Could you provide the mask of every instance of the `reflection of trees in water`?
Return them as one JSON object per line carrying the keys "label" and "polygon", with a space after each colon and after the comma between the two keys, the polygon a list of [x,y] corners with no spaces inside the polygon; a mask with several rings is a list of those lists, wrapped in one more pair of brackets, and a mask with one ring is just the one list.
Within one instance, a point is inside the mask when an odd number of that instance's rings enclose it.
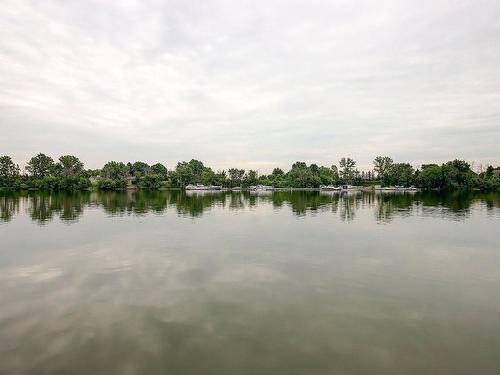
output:
{"label": "reflection of trees in water", "polygon": [[432,191],[407,194],[409,193],[390,193],[374,194],[376,201],[376,215],[378,220],[383,221],[391,221],[395,216],[402,217],[409,216],[417,210],[424,216],[445,217],[449,219],[458,220],[466,218],[470,213],[473,205],[480,203],[485,205],[486,209],[491,212],[495,209],[500,208],[500,192],[491,192],[487,193],[470,191],[457,191],[448,193]]}
{"label": "reflection of trees in water", "polygon": [[123,215],[128,213],[135,212],[135,198],[133,192],[96,192],[92,194],[95,204],[102,207],[107,214],[114,215]]}
{"label": "reflection of trees in water", "polygon": [[340,216],[341,220],[349,222],[354,220],[356,211],[359,207],[360,202],[363,198],[363,194],[342,194],[340,197]]}
{"label": "reflection of trees in water", "polygon": [[387,222],[391,221],[395,215],[402,216],[410,216],[413,211],[413,206],[416,202],[414,193],[401,193],[397,192],[395,193],[388,193],[372,194],[374,198],[375,202],[377,220]]}
{"label": "reflection of trees in water", "polygon": [[348,222],[354,220],[359,209],[373,209],[378,221],[390,222],[396,217],[408,216],[415,213],[461,220],[466,217],[475,203],[480,203],[488,212],[500,208],[500,193],[458,192],[449,193],[425,192],[411,194],[403,193],[367,193],[349,194],[302,191],[288,191],[260,194],[245,192],[196,192],[168,191],[134,191],[130,192],[86,192],[64,193],[30,192],[5,194],[0,197],[0,221],[9,221],[24,208],[33,221],[43,224],[58,216],[62,221],[70,223],[78,220],[86,207],[101,207],[108,215],[144,215],[148,213],[162,214],[172,207],[178,215],[198,217],[213,207],[227,207],[231,210],[242,210],[263,205],[270,205],[279,210],[289,206],[293,214],[301,216],[317,212],[328,212],[339,215],[340,220]]}
{"label": "reflection of trees in water", "polygon": [[52,220],[57,215],[62,221],[67,222],[76,221],[82,215],[84,208],[92,203],[91,194],[88,192],[59,193],[39,192],[11,192],[9,193],[4,193],[0,197],[0,221],[9,221],[23,209],[33,221],[42,224]]}
{"label": "reflection of trees in water", "polygon": [[72,222],[77,221],[81,214],[83,213],[84,207],[88,205],[90,201],[90,192],[85,192],[63,193],[62,192],[52,193],[44,192],[42,193],[32,193],[28,195],[28,201],[27,210],[32,220],[36,221],[40,224],[43,224],[53,219],[53,217],[57,215],[63,222]]}
{"label": "reflection of trees in water", "polygon": [[496,207],[500,207],[500,194],[493,192],[488,192],[490,193],[485,193],[482,198],[482,200],[485,204],[487,210],[491,213],[492,213],[494,208]]}
{"label": "reflection of trees in water", "polygon": [[184,192],[176,191],[172,196],[173,198],[169,200],[170,203],[175,205],[179,214],[194,217],[201,216],[205,210],[209,209],[216,205],[226,206],[226,194],[223,192],[190,192],[187,194]]}
{"label": "reflection of trees in water", "polygon": [[240,210],[245,208],[245,198],[244,200],[245,194],[246,193],[232,192],[229,197],[229,208],[233,210]]}
{"label": "reflection of trees in water", "polygon": [[6,222],[10,221],[13,217],[19,213],[19,205],[20,198],[18,194],[5,193],[5,196],[0,196],[0,222]]}
{"label": "reflection of trees in water", "polygon": [[323,194],[319,192],[301,191],[290,191],[288,192],[276,192],[268,197],[268,200],[272,203],[275,208],[281,208],[285,205],[290,206],[294,214],[302,216],[309,212],[314,212],[320,210],[327,210],[335,204],[339,199],[339,194]]}

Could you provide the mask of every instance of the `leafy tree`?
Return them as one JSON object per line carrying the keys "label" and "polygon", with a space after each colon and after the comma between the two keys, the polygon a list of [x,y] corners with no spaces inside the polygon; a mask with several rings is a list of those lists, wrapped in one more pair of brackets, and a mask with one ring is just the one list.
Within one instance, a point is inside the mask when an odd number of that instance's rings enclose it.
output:
{"label": "leafy tree", "polygon": [[[105,177],[100,179],[99,178],[97,185],[100,190],[109,190],[122,189],[126,188],[127,184],[127,181],[123,178],[117,178],[113,179]],[[125,168],[127,167],[124,163]]]}
{"label": "leafy tree", "polygon": [[356,162],[352,159],[348,157],[348,158],[343,157],[339,162],[341,179],[346,183],[353,183],[354,180],[356,176],[356,170],[355,168]]}
{"label": "leafy tree", "polygon": [[1,156],[0,159],[0,177],[6,178],[7,177],[11,177],[18,176],[19,174],[19,166],[15,164],[12,160],[10,156]]}
{"label": "leafy tree", "polygon": [[322,166],[319,168],[320,174],[319,172],[320,185],[334,185],[338,183],[338,174],[335,169],[330,168]]}
{"label": "leafy tree", "polygon": [[377,174],[378,179],[383,179],[390,170],[393,164],[393,160],[390,157],[386,156],[377,156],[374,160],[373,162],[374,166],[374,170]]}
{"label": "leafy tree", "polygon": [[101,176],[101,170],[99,169],[89,169],[85,171],[85,175],[89,177],[97,177]]}
{"label": "leafy tree", "polygon": [[422,170],[418,173],[417,180],[417,185],[425,189],[440,188],[442,187],[442,178],[441,167],[435,164],[430,164],[426,165],[422,165]]}
{"label": "leafy tree", "polygon": [[336,165],[332,165],[331,168],[332,170],[334,183],[337,184],[340,182],[340,177],[339,173],[338,168]]}
{"label": "leafy tree", "polygon": [[385,172],[384,178],[389,184],[394,185],[409,186],[413,184],[414,180],[414,168],[408,163],[397,163],[390,166],[389,171]]}
{"label": "leafy tree", "polygon": [[254,170],[249,170],[247,174],[244,176],[243,183],[244,186],[252,186],[257,184],[258,180],[258,175],[256,171]]}
{"label": "leafy tree", "polygon": [[310,187],[312,178],[311,172],[306,163],[298,161],[293,164],[291,169],[288,174],[291,186],[294,187]]}
{"label": "leafy tree", "polygon": [[179,162],[176,167],[176,173],[177,181],[180,187],[187,186],[185,185],[193,184],[195,181],[194,175],[193,171],[190,166],[189,163],[185,162]]}
{"label": "leafy tree", "polygon": [[443,164],[441,168],[443,181],[443,188],[449,190],[461,188],[472,188],[477,182],[477,177],[475,173],[470,169],[470,164],[462,160],[457,159]]}
{"label": "leafy tree", "polygon": [[55,176],[47,175],[40,178],[35,179],[33,184],[36,189],[45,190],[61,190],[60,179]]}
{"label": "leafy tree", "polygon": [[272,172],[272,176],[276,178],[282,178],[285,174],[283,170],[279,168],[274,168]]}
{"label": "leafy tree", "polygon": [[9,156],[0,156],[0,188],[12,189],[16,189],[20,186],[19,171],[19,166],[15,164]]}
{"label": "leafy tree", "polygon": [[211,185],[215,185],[216,177],[216,176],[212,169],[210,168],[205,168],[202,172],[201,176],[201,180],[202,184],[209,186]]}
{"label": "leafy tree", "polygon": [[202,177],[203,173],[206,169],[202,162],[194,159],[193,159],[188,162],[179,162],[176,167],[177,177],[177,182],[179,187],[185,186],[189,184],[197,184],[202,182]]}
{"label": "leafy tree", "polygon": [[245,170],[236,168],[230,168],[228,171],[228,175],[230,180],[229,185],[232,187],[241,186],[242,184],[243,177],[245,174]]}
{"label": "leafy tree", "polygon": [[154,174],[149,174],[140,178],[139,183],[139,187],[145,189],[157,189],[161,187],[162,185],[162,181],[163,181],[160,175]]}
{"label": "leafy tree", "polygon": [[310,172],[312,176],[316,176],[319,177],[320,175],[320,167],[318,165],[313,163],[309,167]]}
{"label": "leafy tree", "polygon": [[168,177],[168,171],[166,167],[162,164],[161,163],[157,163],[151,166],[151,172],[156,175],[160,176],[160,177],[162,180],[166,180]]}
{"label": "leafy tree", "polygon": [[84,171],[84,165],[76,156],[68,155],[64,155],[59,158],[59,161],[55,167],[56,171],[58,171],[57,175],[58,174],[64,177],[77,177],[81,175]]}
{"label": "leafy tree", "polygon": [[217,186],[229,186],[228,184],[226,172],[224,170],[216,172],[215,174],[213,184]]}
{"label": "leafy tree", "polygon": [[135,161],[129,168],[129,172],[131,176],[140,177],[146,176],[146,175],[150,173],[151,168],[150,167],[147,163],[139,161]]}
{"label": "leafy tree", "polygon": [[31,158],[27,164],[26,169],[34,178],[40,178],[51,175],[53,171],[54,167],[54,162],[52,158],[42,153],[40,153],[35,156]]}
{"label": "leafy tree", "polygon": [[85,190],[90,188],[91,187],[91,183],[88,177],[79,177],[78,181],[75,187],[75,189],[81,190]]}
{"label": "leafy tree", "polygon": [[191,159],[188,164],[191,169],[196,182],[199,182],[202,174],[205,169],[205,167],[202,162],[195,159]]}
{"label": "leafy tree", "polygon": [[121,162],[112,161],[107,163],[106,163],[102,169],[101,170],[101,176],[108,179],[115,180],[124,180],[127,176],[128,169],[126,165],[125,164]]}

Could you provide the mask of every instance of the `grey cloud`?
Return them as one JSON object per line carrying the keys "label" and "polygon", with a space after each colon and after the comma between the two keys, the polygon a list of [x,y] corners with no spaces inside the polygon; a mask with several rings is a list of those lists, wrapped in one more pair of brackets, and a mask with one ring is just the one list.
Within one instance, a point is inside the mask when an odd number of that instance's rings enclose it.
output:
{"label": "grey cloud", "polygon": [[370,168],[372,157],[384,153],[415,164],[457,156],[480,163],[500,163],[497,144],[500,139],[500,69],[500,25],[497,20],[500,4],[495,1],[336,1],[192,1],[128,1],[112,2],[90,1],[6,1],[0,11],[0,96],[1,153],[11,154],[20,164],[36,151],[77,153],[89,167],[97,167],[109,159],[172,163],[195,156],[218,169],[235,165],[267,171],[274,165],[286,168],[297,159],[330,165],[346,154],[355,158],[361,167]]}

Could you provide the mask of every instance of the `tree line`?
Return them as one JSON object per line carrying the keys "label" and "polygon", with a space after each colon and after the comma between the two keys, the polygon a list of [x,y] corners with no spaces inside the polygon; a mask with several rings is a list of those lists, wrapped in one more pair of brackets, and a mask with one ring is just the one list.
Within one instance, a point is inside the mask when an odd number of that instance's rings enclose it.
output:
{"label": "tree line", "polygon": [[101,169],[85,169],[84,165],[78,157],[71,155],[63,155],[56,161],[41,152],[28,160],[23,174],[10,156],[0,156],[0,188],[12,190],[27,189],[52,190],[85,190],[93,187],[103,190],[117,190],[129,187],[145,189],[182,188],[190,184],[200,184],[226,187],[224,188],[245,187],[261,184],[282,188],[317,188],[323,185],[336,185],[349,184],[363,186],[377,185],[388,186],[392,185],[415,186],[425,189],[453,190],[460,189],[470,189],[493,190],[500,188],[500,167],[489,166],[483,171],[477,172],[473,171],[470,164],[462,160],[455,160],[440,164],[425,164],[416,170],[410,163],[396,163],[388,156],[377,156],[373,162],[373,171],[359,171],[356,167],[356,161],[348,157],[342,158],[337,165],[327,166],[320,166],[299,161],[295,162],[287,172],[275,167],[271,174],[260,174],[256,171],[233,168],[217,171],[194,159],[177,163],[176,167],[170,170],[160,162],[152,165],[140,161],[126,163],[114,161],[107,162]]}

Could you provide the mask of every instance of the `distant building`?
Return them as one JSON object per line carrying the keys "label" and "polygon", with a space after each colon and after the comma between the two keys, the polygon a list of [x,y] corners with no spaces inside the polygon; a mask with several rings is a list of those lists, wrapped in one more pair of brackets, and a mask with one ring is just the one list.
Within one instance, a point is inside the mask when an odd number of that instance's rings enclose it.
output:
{"label": "distant building", "polygon": [[127,184],[127,189],[134,189],[136,188],[135,183],[135,177],[131,176],[127,176],[126,178]]}
{"label": "distant building", "polygon": [[493,176],[496,178],[500,178],[500,167],[497,167],[493,169]]}

